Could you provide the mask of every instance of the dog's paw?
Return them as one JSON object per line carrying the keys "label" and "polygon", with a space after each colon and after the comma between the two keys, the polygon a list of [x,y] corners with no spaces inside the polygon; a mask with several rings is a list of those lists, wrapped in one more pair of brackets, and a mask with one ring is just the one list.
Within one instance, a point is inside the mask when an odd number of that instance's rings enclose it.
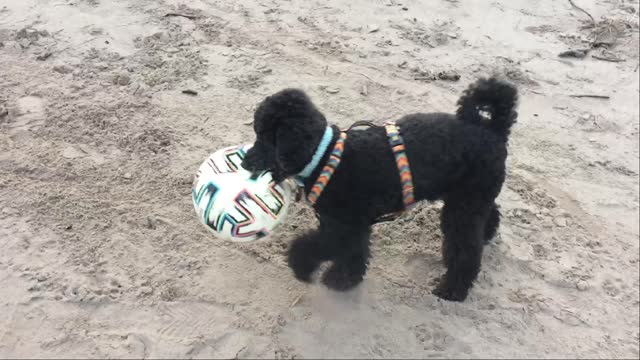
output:
{"label": "dog's paw", "polygon": [[301,263],[292,262],[290,258],[288,265],[292,270],[296,279],[302,282],[308,283],[312,283],[312,275],[317,268],[315,264]]}
{"label": "dog's paw", "polygon": [[468,294],[468,289],[463,289],[459,287],[451,286],[446,280],[441,280],[439,284],[432,292],[432,294],[440,298],[448,301],[463,302],[466,298]]}
{"label": "dog's paw", "polygon": [[355,274],[346,267],[335,263],[330,266],[330,267],[322,276],[322,283],[329,288],[336,291],[347,291],[352,289],[362,282],[364,276],[357,274]]}
{"label": "dog's paw", "polygon": [[304,251],[298,247],[294,246],[289,250],[288,257],[288,265],[292,270],[296,279],[302,282],[309,283],[311,282],[312,275],[320,264],[309,257],[304,255]]}

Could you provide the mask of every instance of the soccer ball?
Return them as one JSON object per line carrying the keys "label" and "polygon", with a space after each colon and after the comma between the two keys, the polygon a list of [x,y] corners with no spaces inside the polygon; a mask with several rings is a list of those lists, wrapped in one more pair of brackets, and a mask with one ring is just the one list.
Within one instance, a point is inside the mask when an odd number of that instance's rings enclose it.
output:
{"label": "soccer ball", "polygon": [[192,189],[192,197],[196,213],[200,221],[218,238],[235,242],[249,242],[265,238],[273,232],[286,216],[294,191],[293,187],[287,182],[276,184],[269,172],[264,172],[254,179],[251,178],[251,173],[242,168],[240,164],[251,145],[243,145],[224,148],[213,153],[200,167],[195,177]]}

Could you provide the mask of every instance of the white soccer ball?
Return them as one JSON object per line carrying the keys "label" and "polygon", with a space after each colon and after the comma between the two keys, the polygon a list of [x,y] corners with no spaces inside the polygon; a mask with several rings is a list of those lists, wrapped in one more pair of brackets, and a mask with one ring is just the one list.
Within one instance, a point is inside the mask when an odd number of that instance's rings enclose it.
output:
{"label": "white soccer ball", "polygon": [[292,186],[287,181],[277,185],[269,172],[264,172],[255,179],[251,179],[251,173],[243,169],[240,165],[251,145],[243,145],[224,148],[213,153],[200,167],[195,177],[192,189],[192,195],[196,213],[200,221],[216,236],[222,239],[237,242],[249,242],[268,237],[285,218],[294,193]]}

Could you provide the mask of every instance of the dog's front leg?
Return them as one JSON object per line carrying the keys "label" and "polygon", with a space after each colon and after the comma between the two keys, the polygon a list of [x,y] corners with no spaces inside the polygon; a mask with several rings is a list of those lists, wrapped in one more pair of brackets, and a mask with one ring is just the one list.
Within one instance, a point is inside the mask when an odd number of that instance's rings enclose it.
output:
{"label": "dog's front leg", "polygon": [[362,282],[367,270],[370,256],[370,236],[371,230],[370,225],[365,223],[359,224],[350,223],[337,225],[335,229],[337,242],[331,259],[333,263],[322,276],[322,282],[329,288],[336,291],[347,291],[357,286]]}
{"label": "dog's front leg", "polygon": [[291,245],[288,252],[288,265],[293,271],[296,278],[301,281],[306,282],[310,282],[313,273],[323,261],[329,260],[330,256],[326,245],[326,240],[329,235],[327,228],[321,225],[318,229],[305,233],[294,240]]}
{"label": "dog's front leg", "polygon": [[353,288],[362,281],[367,269],[370,252],[369,247],[370,225],[363,222],[350,222],[340,221],[334,218],[320,215],[320,228],[303,235],[293,241],[288,253],[288,264],[293,271],[297,279],[310,283],[312,274],[322,262],[332,260],[333,264],[324,274],[322,280],[325,285],[334,290],[343,291]]}

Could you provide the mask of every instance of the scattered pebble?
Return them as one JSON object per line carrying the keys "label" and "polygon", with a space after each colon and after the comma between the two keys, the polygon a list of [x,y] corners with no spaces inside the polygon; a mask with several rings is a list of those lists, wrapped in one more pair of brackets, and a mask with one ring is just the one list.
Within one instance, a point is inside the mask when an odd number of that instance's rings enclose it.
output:
{"label": "scattered pebble", "polygon": [[581,280],[576,283],[576,288],[581,291],[583,291],[587,290],[589,286],[587,282],[583,280]]}
{"label": "scattered pebble", "polygon": [[363,85],[360,91],[360,94],[364,96],[367,96],[368,94],[368,89],[366,85]]}
{"label": "scattered pebble", "polygon": [[564,58],[568,58],[568,57],[580,59],[585,58],[589,52],[589,49],[573,49],[575,50],[570,50],[562,52],[563,53],[558,54],[559,57]]}
{"label": "scattered pebble", "polygon": [[555,224],[560,227],[565,227],[569,224],[567,224],[567,220],[565,218],[559,217],[561,218],[555,218],[554,221]]}
{"label": "scattered pebble", "polygon": [[20,39],[22,40],[18,40],[17,42],[22,49],[26,49],[29,48],[32,43],[32,41],[28,39]]}
{"label": "scattered pebble", "polygon": [[590,248],[597,248],[601,247],[602,244],[599,241],[595,240],[589,240],[588,242],[587,240],[586,246]]}
{"label": "scattered pebble", "polygon": [[53,67],[53,71],[63,74],[68,74],[72,72],[73,72],[73,68],[69,67],[71,66],[63,65],[57,65]]}
{"label": "scattered pebble", "polygon": [[76,299],[81,301],[86,298],[87,294],[88,296],[88,291],[86,287],[82,286],[80,286],[80,287],[74,290],[73,290],[76,296]]}
{"label": "scattered pebble", "polygon": [[146,220],[147,220],[146,224],[147,228],[154,230],[157,226],[156,227],[157,220],[151,217],[147,217]]}
{"label": "scattered pebble", "polygon": [[147,296],[152,294],[153,292],[153,288],[149,286],[141,286],[138,292],[139,297],[140,296]]}
{"label": "scattered pebble", "polygon": [[198,95],[198,92],[194,90],[188,89],[186,89],[181,91],[183,92],[181,93],[194,96]]}
{"label": "scattered pebble", "polygon": [[44,61],[46,60],[53,55],[51,52],[47,51],[41,54],[36,57],[36,60],[40,61]]}
{"label": "scattered pebble", "polygon": [[113,83],[117,85],[125,86],[130,84],[131,80],[130,76],[126,73],[123,72],[123,73],[116,74],[113,78]]}
{"label": "scattered pebble", "polygon": [[68,146],[63,150],[62,155],[63,157],[69,159],[73,159],[80,158],[86,156],[86,153],[81,150],[80,149],[73,146]]}
{"label": "scattered pebble", "polygon": [[453,81],[457,81],[460,80],[461,76],[460,74],[453,70],[447,70],[438,73],[438,78],[441,80]]}
{"label": "scattered pebble", "polygon": [[17,33],[15,37],[16,40],[27,39],[31,40],[36,41],[42,36],[49,36],[48,32],[44,31],[39,31],[35,29],[29,28],[24,28],[17,32]]}
{"label": "scattered pebble", "polygon": [[368,32],[371,33],[378,32],[380,29],[379,25],[371,24],[367,26]]}
{"label": "scattered pebble", "polygon": [[331,87],[327,87],[326,90],[326,92],[332,94],[336,94],[340,92],[340,89],[339,88]]}
{"label": "scattered pebble", "polygon": [[91,28],[89,31],[90,34],[95,36],[100,35],[101,35],[105,32],[104,31],[102,28],[98,27],[93,27],[95,28]]}
{"label": "scattered pebble", "polygon": [[124,172],[123,178],[128,180],[132,179],[132,174],[130,172],[126,172],[125,174]]}

